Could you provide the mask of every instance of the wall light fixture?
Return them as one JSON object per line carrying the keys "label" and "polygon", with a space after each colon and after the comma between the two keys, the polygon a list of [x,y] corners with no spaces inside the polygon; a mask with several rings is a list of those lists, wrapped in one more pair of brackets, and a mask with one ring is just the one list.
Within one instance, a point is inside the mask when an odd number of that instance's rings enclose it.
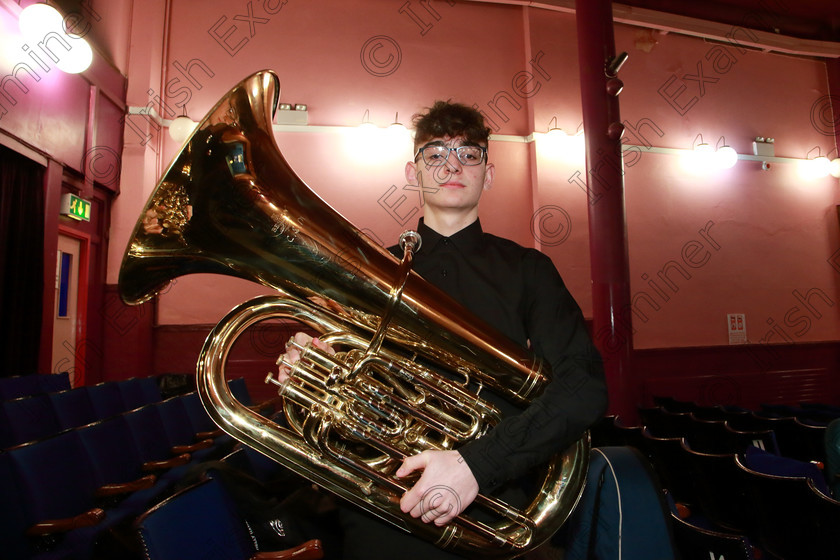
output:
{"label": "wall light fixture", "polygon": [[54,8],[44,3],[34,3],[23,9],[19,17],[18,24],[22,35],[27,42],[35,44],[51,44],[50,51],[57,57],[56,66],[65,73],[72,74],[81,73],[89,67],[93,59],[93,51],[89,44],[84,38],[68,32],[65,26],[64,17]]}
{"label": "wall light fixture", "polygon": [[715,153],[715,164],[722,169],[727,169],[732,167],[738,162],[738,155],[735,149],[725,143],[725,139],[722,135],[718,142],[718,147]]}
{"label": "wall light fixture", "polygon": [[186,115],[182,115],[173,119],[169,125],[168,131],[171,138],[177,143],[182,144],[192,133],[198,124]]}

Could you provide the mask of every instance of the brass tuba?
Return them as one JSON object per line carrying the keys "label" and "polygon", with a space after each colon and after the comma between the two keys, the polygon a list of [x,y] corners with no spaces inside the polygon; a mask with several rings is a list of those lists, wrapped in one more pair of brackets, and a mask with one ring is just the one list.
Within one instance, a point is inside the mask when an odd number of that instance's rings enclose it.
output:
{"label": "brass tuba", "polygon": [[[401,261],[372,241],[319,198],[293,172],[275,144],[271,121],[279,96],[279,80],[272,71],[261,71],[240,82],[212,109],[189,138],[152,193],[129,242],[120,271],[119,288],[124,301],[132,305],[150,299],[173,278],[190,273],[217,273],[240,277],[276,289],[277,295],[259,297],[235,307],[208,335],[197,364],[197,387],[207,412],[226,433],[300,475],[386,521],[444,548],[469,556],[512,557],[527,552],[548,539],[568,518],[581,495],[588,461],[589,435],[553,457],[541,474],[538,492],[529,504],[517,508],[494,497],[480,494],[469,509],[444,528],[426,524],[399,511],[399,499],[411,483],[392,476],[403,458],[426,449],[452,449],[489,431],[500,419],[499,409],[479,394],[486,390],[525,407],[548,381],[541,362],[410,271],[411,257],[421,240],[411,231],[401,238],[406,253]],[[253,324],[279,318],[295,319],[318,332],[321,339],[341,349],[335,356],[306,347],[289,383],[281,387],[287,421],[272,421],[234,399],[225,380],[226,357],[237,338]]]}

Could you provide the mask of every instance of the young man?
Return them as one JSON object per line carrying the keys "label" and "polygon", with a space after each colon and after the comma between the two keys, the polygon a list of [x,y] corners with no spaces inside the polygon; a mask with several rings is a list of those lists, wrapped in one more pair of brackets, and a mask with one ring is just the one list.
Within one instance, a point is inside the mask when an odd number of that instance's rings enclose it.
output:
{"label": "young man", "polygon": [[[422,470],[420,478],[401,500],[401,510],[425,522],[445,525],[470,505],[479,492],[501,494],[515,502],[526,498],[521,477],[576,441],[606,410],[606,390],[601,359],[588,334],[579,308],[549,258],[540,252],[483,232],[478,217],[481,194],[492,187],[496,167],[486,159],[490,131],[479,112],[461,104],[438,101],[425,113],[415,117],[415,158],[406,164],[405,172],[408,182],[419,187],[424,205],[424,216],[417,227],[423,243],[414,258],[413,270],[498,330],[545,360],[552,368],[552,380],[544,392],[524,410],[500,400],[493,401],[503,412],[505,419],[488,434],[454,451],[427,451],[406,459],[396,474],[401,477]],[[451,558],[455,557],[356,510],[348,510],[341,515],[345,534],[345,558]],[[299,354],[292,348],[285,354],[286,362],[295,362]],[[428,491],[443,487],[451,490],[445,493]],[[299,333],[298,342],[312,340]],[[281,365],[281,381],[288,370]],[[313,344],[326,349],[317,338]],[[436,495],[434,503],[424,497]]]}

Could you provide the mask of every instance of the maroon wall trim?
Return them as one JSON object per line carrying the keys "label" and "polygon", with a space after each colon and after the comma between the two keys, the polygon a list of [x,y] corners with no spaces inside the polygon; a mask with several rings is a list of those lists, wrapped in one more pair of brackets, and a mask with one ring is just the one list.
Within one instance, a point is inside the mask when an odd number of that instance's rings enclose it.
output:
{"label": "maroon wall trim", "polygon": [[[840,342],[763,346],[759,345],[677,348],[634,351],[633,357],[633,374],[630,381],[635,393],[641,395],[638,405],[650,406],[654,396],[669,396],[706,405],[717,404],[736,405],[754,409],[762,403],[796,403],[807,400],[840,404]],[[263,382],[266,373],[276,369],[275,362],[294,330],[291,326],[266,325],[246,332],[237,342],[230,354],[226,371],[227,378],[244,377],[254,400],[263,400],[275,396],[274,389]],[[191,326],[166,326],[155,328],[153,338],[155,350],[152,370],[156,374],[170,373],[194,375],[197,358],[205,339],[212,327],[208,325]],[[627,422],[636,421],[634,417],[624,415]]]}
{"label": "maroon wall trim", "polygon": [[[279,355],[284,352],[286,342],[298,329],[292,324],[262,323],[245,331],[237,340],[230,352],[225,371],[227,380],[243,376],[253,401],[264,401],[277,395],[275,386],[263,383],[267,373],[277,371],[276,361]],[[156,328],[154,332],[155,348],[154,371],[159,374],[168,373],[194,375],[196,370],[196,364],[203,345],[213,325],[194,325],[192,326],[164,326]]]}
{"label": "maroon wall trim", "polygon": [[[635,404],[652,406],[654,396],[668,396],[705,405],[718,404],[736,405],[754,409],[762,403],[780,403],[795,404],[801,401],[817,401],[840,405],[840,342],[767,345],[748,345],[634,350],[632,358],[633,373],[629,380],[634,393],[642,396]],[[107,342],[105,356],[106,380],[171,373],[192,376],[203,344],[213,325],[165,326],[154,327],[154,305],[127,306],[120,301],[116,286],[108,285],[103,310]],[[228,378],[245,377],[251,397],[258,402],[275,396],[274,388],[264,383],[265,373],[276,370],[275,360],[283,352],[286,342],[298,329],[294,323],[273,323],[265,322],[246,331],[238,340],[230,352],[225,372]],[[635,418],[625,416],[625,421],[634,422]]]}
{"label": "maroon wall trim", "polygon": [[795,404],[802,401],[816,401],[840,404],[840,342],[777,345],[755,345],[639,350],[634,353],[635,378],[641,387],[644,405],[651,405],[653,396],[669,396],[706,405],[717,404],[730,404],[755,409],[762,403],[780,403]]}
{"label": "maroon wall trim", "polygon": [[134,377],[144,377],[158,373],[153,367],[156,345],[153,337],[155,317],[153,302],[135,306],[128,306],[121,301],[116,284],[106,285],[102,304],[99,310],[103,324],[104,349],[103,354],[103,381],[119,380]]}

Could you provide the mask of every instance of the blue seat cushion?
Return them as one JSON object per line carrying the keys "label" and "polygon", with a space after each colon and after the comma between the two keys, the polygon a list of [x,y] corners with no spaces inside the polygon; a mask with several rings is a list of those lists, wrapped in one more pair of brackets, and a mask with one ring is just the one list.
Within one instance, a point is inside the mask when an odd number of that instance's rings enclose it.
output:
{"label": "blue seat cushion", "polygon": [[815,464],[773,454],[751,445],[745,452],[745,464],[751,469],[766,474],[789,477],[803,477],[812,480],[815,487],[827,496],[831,497],[832,495],[822,472]]}

